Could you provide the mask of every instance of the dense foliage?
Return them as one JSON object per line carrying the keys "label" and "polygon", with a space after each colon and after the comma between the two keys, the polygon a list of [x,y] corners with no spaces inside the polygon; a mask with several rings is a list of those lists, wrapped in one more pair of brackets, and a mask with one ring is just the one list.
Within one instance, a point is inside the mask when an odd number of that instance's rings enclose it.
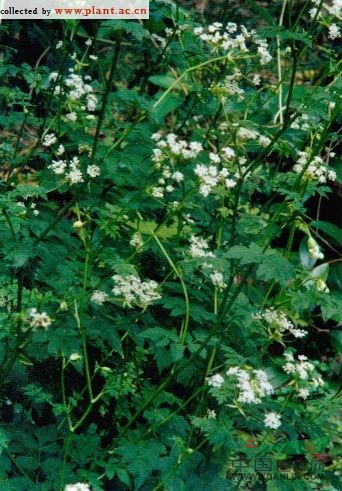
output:
{"label": "dense foliage", "polygon": [[[74,21],[6,22],[1,25],[1,215],[0,358],[1,364],[0,491],[191,490],[265,489],[270,490],[339,489],[338,380],[342,301],[341,232],[338,215],[341,175],[337,153],[340,135],[341,81],[337,49],[341,2],[282,1],[267,8],[261,2],[247,1],[245,7],[218,5],[208,20],[195,11],[162,1],[152,3],[149,21]],[[257,457],[270,458],[274,479],[250,465]],[[280,462],[291,458],[291,469],[280,477]]]}

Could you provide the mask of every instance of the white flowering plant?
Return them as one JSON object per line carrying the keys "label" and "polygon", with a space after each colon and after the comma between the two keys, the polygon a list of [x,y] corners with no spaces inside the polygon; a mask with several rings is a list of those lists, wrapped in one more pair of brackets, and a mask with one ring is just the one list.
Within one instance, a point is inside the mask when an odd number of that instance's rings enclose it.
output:
{"label": "white flowering plant", "polygon": [[[220,2],[198,13],[199,1],[193,9],[169,2],[151,1],[149,20],[42,21],[1,23],[0,150],[0,249],[1,257],[0,310],[0,491],[76,491],[221,489],[338,489],[338,410],[342,309],[340,200],[341,171],[338,151],[341,135],[341,83],[337,48],[340,35],[341,2],[280,2]],[[319,453],[324,472],[314,478],[304,472],[293,474],[301,482],[294,488],[290,479],[275,484],[257,471],[252,480],[238,474],[235,462],[251,460],[250,438],[258,448],[257,452],[279,462],[286,456],[312,464]]]}

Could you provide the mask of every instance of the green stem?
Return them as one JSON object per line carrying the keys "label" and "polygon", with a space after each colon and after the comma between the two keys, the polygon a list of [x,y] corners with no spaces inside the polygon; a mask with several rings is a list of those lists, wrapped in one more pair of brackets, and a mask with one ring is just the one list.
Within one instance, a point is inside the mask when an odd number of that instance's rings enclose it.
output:
{"label": "green stem", "polygon": [[113,57],[110,71],[109,76],[107,82],[106,89],[102,100],[102,104],[98,120],[92,149],[90,157],[90,160],[93,161],[95,157],[96,153],[99,136],[102,125],[105,112],[111,87],[118,59],[121,43],[122,35],[121,31],[117,37],[116,43],[114,49],[114,53]]}
{"label": "green stem", "polygon": [[87,350],[86,339],[83,327],[82,327],[80,318],[77,305],[77,301],[75,299],[74,303],[75,307],[75,315],[76,323],[81,335],[82,347],[83,354],[84,360],[84,364],[86,377],[87,385],[89,396],[90,401],[94,400],[93,399],[93,392],[90,373],[89,364],[88,354]]}

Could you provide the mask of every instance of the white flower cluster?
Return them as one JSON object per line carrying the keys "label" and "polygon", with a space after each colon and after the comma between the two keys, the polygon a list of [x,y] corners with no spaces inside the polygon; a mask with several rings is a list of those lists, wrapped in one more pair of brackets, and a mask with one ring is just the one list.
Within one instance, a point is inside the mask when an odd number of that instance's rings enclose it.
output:
{"label": "white flower cluster", "polygon": [[247,369],[249,370],[242,369],[238,367],[230,367],[226,373],[227,376],[232,377],[232,376],[237,378],[237,387],[239,391],[237,402],[249,404],[257,404],[261,402],[261,399],[268,395],[273,394],[274,390],[272,385],[269,383],[267,375],[263,370]]}
{"label": "white flower cluster", "polygon": [[[20,206],[20,211],[19,215],[23,215],[23,216],[27,214],[27,210],[26,206],[24,202],[18,201],[20,202],[16,202],[16,204],[19,208]],[[31,209],[34,216],[38,216],[40,212],[38,211],[40,210],[36,209],[36,203],[31,203],[30,208]]]}
{"label": "white flower cluster", "polygon": [[332,40],[334,40],[341,37],[341,31],[339,27],[334,23],[330,25],[329,30],[328,37]]}
{"label": "white flower cluster", "polygon": [[[78,157],[74,156],[70,161],[66,158],[62,159],[61,158],[52,160],[52,163],[48,167],[53,173],[57,175],[64,176],[70,184],[78,184],[84,182],[84,177],[81,170],[80,166],[80,162]],[[87,165],[86,173],[92,178],[94,178],[100,175],[100,168],[96,165]],[[45,136],[43,140],[43,145],[48,146],[54,145],[57,141],[57,139],[53,133]],[[58,158],[64,154],[65,154],[65,149],[63,145],[59,145],[55,152]]]}
{"label": "white flower cluster", "polygon": [[64,491],[91,491],[91,489],[89,485],[85,483],[78,483],[74,484],[68,484],[64,489]]}
{"label": "white flower cluster", "polygon": [[[236,186],[237,182],[231,178],[229,171],[225,168],[218,170],[217,165],[211,165],[207,166],[203,164],[197,164],[194,170],[195,175],[199,178],[200,185],[199,192],[202,196],[207,197],[217,186],[221,186],[226,189],[230,189]],[[218,155],[216,154],[210,154],[213,155]]]}
{"label": "white flower cluster", "polygon": [[325,183],[329,180],[336,181],[336,172],[328,168],[324,163],[322,157],[316,156],[309,162],[310,157],[308,153],[304,151],[298,151],[299,158],[293,168],[293,169],[297,174],[301,174],[305,168],[304,176],[309,180],[316,180],[320,183]]}
{"label": "white flower cluster", "polygon": [[210,387],[219,388],[223,385],[224,381],[224,378],[219,374],[215,374],[211,376],[206,378],[206,380],[208,384]]}
{"label": "white flower cluster", "polygon": [[132,307],[133,303],[143,308],[161,298],[161,296],[157,290],[159,286],[157,282],[152,280],[142,281],[138,276],[130,275],[124,277],[120,275],[114,275],[113,278],[115,285],[112,290],[114,295],[123,297],[124,302],[124,306]]}
{"label": "white flower cluster", "polygon": [[215,257],[214,253],[209,250],[209,246],[207,241],[205,239],[192,235],[190,238],[190,247],[189,252],[190,256],[194,258],[205,257],[209,257],[213,258]]}
{"label": "white flower cluster", "polygon": [[[326,18],[331,16],[336,17],[338,21],[341,21],[342,15],[342,0],[333,0],[331,5],[325,2],[322,3],[321,0],[311,0],[314,6],[309,10],[310,17],[320,19],[326,17],[321,24],[325,25],[331,22],[331,19]],[[329,25],[328,37],[332,40],[334,40],[341,37],[341,33],[340,29],[335,22]]]}
{"label": "white flower cluster", "polygon": [[238,81],[242,78],[242,74],[240,70],[236,70],[233,74],[225,77],[223,81],[218,83],[214,83],[209,87],[212,93],[221,97],[223,102],[227,99],[228,96],[236,96],[239,100],[243,99],[244,91],[240,86],[239,88]]}
{"label": "white flower cluster", "polygon": [[257,52],[259,56],[261,64],[265,64],[271,61],[272,57],[269,52],[267,42],[266,40],[258,38],[254,30],[249,31],[244,25],[238,26],[237,24],[230,22],[224,27],[221,22],[214,22],[205,29],[202,27],[196,27],[194,30],[194,34],[198,36],[201,40],[205,42],[216,52],[221,49],[225,51],[236,51],[244,53],[248,53],[249,51],[247,44],[252,43],[257,47]]}
{"label": "white flower cluster", "polygon": [[214,271],[210,276],[210,278],[214,286],[221,290],[225,289],[227,286],[227,285],[224,281],[223,275],[222,273],[218,271]]}
{"label": "white flower cluster", "polygon": [[156,141],[156,147],[153,151],[153,156],[152,160],[154,161],[157,168],[159,169],[164,160],[171,159],[174,164],[176,160],[186,160],[196,158],[199,152],[203,150],[202,144],[195,141],[188,143],[187,141],[179,139],[174,133],[169,133],[164,139],[160,133],[156,133],[151,136],[152,140]]}
{"label": "white flower cluster", "polygon": [[294,121],[291,123],[290,127],[293,129],[299,130],[299,129],[303,131],[308,131],[310,128],[311,127],[309,117],[307,114],[303,113]]}
{"label": "white flower cluster", "polygon": [[98,305],[103,305],[107,299],[108,298],[108,294],[104,292],[99,290],[95,290],[92,294],[90,298],[90,300]]}
{"label": "white flower cluster", "polygon": [[[80,74],[76,73],[74,68],[70,68],[68,76],[63,80],[62,85],[56,85],[54,89],[54,94],[57,95],[64,94],[69,102],[68,107],[73,106],[84,111],[93,112],[96,110],[97,102],[97,97],[93,92],[93,88],[90,84],[92,78],[88,75],[83,77]],[[67,120],[74,121],[77,119],[77,115],[73,110],[65,116]],[[52,72],[49,77],[49,81],[56,81],[58,76],[58,72]]]}
{"label": "white flower cluster", "polygon": [[309,255],[314,259],[322,259],[324,258],[324,254],[322,253],[318,244],[314,238],[313,237],[309,237],[308,240],[308,247]]}
{"label": "white flower cluster", "polygon": [[164,198],[165,194],[174,191],[176,185],[180,183],[184,180],[184,174],[178,170],[174,170],[177,163],[181,163],[185,160],[196,158],[199,153],[203,150],[202,144],[195,141],[188,143],[187,141],[179,139],[174,133],[168,134],[164,139],[160,133],[154,133],[151,138],[158,143],[156,143],[156,147],[153,151],[152,161],[154,162],[156,168],[162,170],[162,175],[158,181],[158,185],[153,187],[151,191],[152,196],[156,198]]}
{"label": "white flower cluster", "polygon": [[55,134],[51,133],[45,135],[42,142],[43,146],[49,147],[50,146],[57,142],[57,138],[56,138]]}
{"label": "white flower cluster", "polygon": [[51,325],[52,321],[51,319],[46,312],[38,312],[36,308],[32,308],[29,313],[29,317],[28,320],[29,324],[33,329],[42,328],[46,329]]}
{"label": "white flower cluster", "polygon": [[275,412],[270,412],[266,414],[265,415],[264,422],[265,426],[270,428],[272,429],[276,429],[280,427],[281,425],[281,419],[280,415]]}
{"label": "white flower cluster", "polygon": [[322,4],[321,0],[311,0],[311,1],[314,6],[309,12],[312,19],[313,18],[315,17],[318,11],[318,8],[321,7],[321,9],[318,14],[318,18],[319,18],[325,15],[332,15],[336,17],[340,20],[342,16],[342,4],[341,0],[333,0],[332,5],[327,4],[329,3],[324,3]]}
{"label": "white flower cluster", "polygon": [[296,361],[293,354],[288,352],[283,354],[286,360],[285,366],[284,364],[283,369],[288,375],[293,375],[295,378],[295,386],[297,394],[300,398],[305,399],[309,396],[311,392],[319,387],[324,385],[324,382],[321,376],[316,372],[315,367],[308,359],[305,355],[299,355]]}
{"label": "white flower cluster", "polygon": [[144,242],[142,236],[140,232],[135,232],[133,235],[131,240],[130,241],[130,245],[135,248],[138,249],[139,249],[143,246]]}
{"label": "white flower cluster", "polygon": [[294,324],[287,318],[284,312],[278,311],[273,308],[269,308],[262,313],[256,314],[254,317],[257,319],[265,321],[268,325],[268,332],[270,336],[276,339],[281,339],[283,335],[287,332],[291,333],[295,338],[301,338],[307,335],[307,332],[304,330],[295,328]]}

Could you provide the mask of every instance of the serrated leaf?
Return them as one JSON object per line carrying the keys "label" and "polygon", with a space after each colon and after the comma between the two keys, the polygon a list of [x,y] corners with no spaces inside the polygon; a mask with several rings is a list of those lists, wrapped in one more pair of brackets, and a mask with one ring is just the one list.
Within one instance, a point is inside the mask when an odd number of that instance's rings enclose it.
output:
{"label": "serrated leaf", "polygon": [[102,22],[100,28],[98,32],[98,38],[109,38],[111,34],[115,33],[119,31],[123,31],[127,33],[132,35],[136,40],[141,42],[147,35],[145,30],[143,26],[137,21],[132,20],[128,21],[118,20],[107,20]]}

